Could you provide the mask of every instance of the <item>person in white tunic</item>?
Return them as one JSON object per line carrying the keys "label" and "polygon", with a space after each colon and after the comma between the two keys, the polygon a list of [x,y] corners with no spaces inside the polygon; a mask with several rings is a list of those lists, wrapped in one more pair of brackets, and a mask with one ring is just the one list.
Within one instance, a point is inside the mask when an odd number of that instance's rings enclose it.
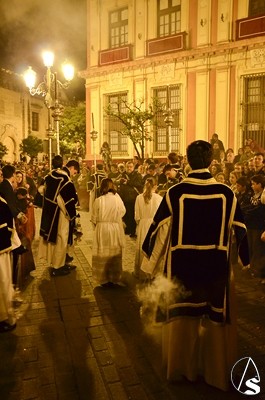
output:
{"label": "person in white tunic", "polygon": [[122,269],[122,252],[125,242],[125,237],[122,219],[126,211],[125,207],[120,197],[116,192],[115,186],[110,178],[104,178],[101,183],[100,190],[101,196],[95,199],[92,210],[91,221],[95,229],[93,238],[92,257],[92,274],[93,278],[96,282],[104,287],[110,287],[119,282],[121,277]]}
{"label": "person in white tunic", "polygon": [[156,179],[152,177],[146,179],[144,188],[143,193],[137,196],[135,206],[135,220],[137,225],[136,230],[137,239],[136,242],[136,249],[135,258],[134,273],[135,277],[141,280],[148,279],[148,274],[140,270],[144,255],[142,249],[142,245],[149,229],[153,221],[153,218],[162,200],[162,197],[156,193],[157,186]]}
{"label": "person in white tunic", "polygon": [[16,231],[12,214],[6,201],[0,196],[0,333],[11,331],[16,328],[16,318],[12,302],[14,298],[14,290],[12,282],[12,272],[11,251],[21,246],[21,243]]}

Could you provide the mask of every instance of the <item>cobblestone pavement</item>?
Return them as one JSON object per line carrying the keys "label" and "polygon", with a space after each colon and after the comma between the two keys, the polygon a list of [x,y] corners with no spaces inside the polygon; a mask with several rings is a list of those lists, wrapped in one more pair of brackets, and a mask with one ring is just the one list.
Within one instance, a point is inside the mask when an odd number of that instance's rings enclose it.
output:
{"label": "cobblestone pavement", "polygon": [[[89,222],[89,213],[81,211],[81,221],[84,234],[81,241],[75,247],[74,262],[77,267],[69,276],[51,278],[45,264],[37,260],[38,237],[33,244],[37,267],[23,292],[24,303],[16,310],[19,316],[17,327],[14,331],[0,335],[0,350],[1,354],[0,373],[0,400],[25,400],[29,399],[48,400],[129,400],[164,400],[197,400],[242,399],[247,397],[232,390],[226,394],[201,382],[194,384],[186,382],[175,384],[167,383],[161,364],[161,352],[159,341],[145,331],[140,314],[140,305],[136,295],[138,286],[132,275],[135,244],[134,240],[127,237],[123,263],[124,270],[123,281],[126,286],[109,290],[93,286],[91,278],[91,256],[92,232]],[[238,304],[239,359],[243,357],[252,357],[259,371],[261,380],[261,394],[255,397],[260,399],[265,398],[265,324],[264,301],[265,289],[248,271],[242,272],[237,266],[236,273]],[[40,210],[36,210],[37,222]]]}

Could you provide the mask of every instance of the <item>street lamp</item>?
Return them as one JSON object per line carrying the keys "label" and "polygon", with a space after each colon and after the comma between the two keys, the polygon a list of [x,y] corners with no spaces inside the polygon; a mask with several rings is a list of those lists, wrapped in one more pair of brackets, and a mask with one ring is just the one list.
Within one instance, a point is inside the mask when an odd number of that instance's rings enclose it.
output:
{"label": "street lamp", "polygon": [[172,136],[171,134],[172,126],[174,122],[174,113],[171,109],[170,104],[170,93],[169,86],[167,86],[167,96],[166,109],[163,113],[164,119],[165,124],[166,122],[168,135],[169,145],[169,154],[171,151],[171,147],[172,143],[171,142]]}
{"label": "street lamp", "polygon": [[[58,96],[58,91],[59,87],[67,89],[69,87],[70,83],[74,76],[74,67],[68,63],[64,63],[62,69],[66,81],[63,83],[57,79],[57,72],[53,73],[51,70],[54,62],[54,54],[48,50],[42,53],[44,65],[47,69],[44,77],[44,81],[40,83],[37,87],[35,87],[36,79],[36,73],[30,66],[24,74],[24,78],[26,85],[29,89],[29,91],[32,96],[37,95],[43,95],[45,104],[48,110],[48,122],[47,133],[49,141],[49,164],[51,169],[52,161],[52,139],[54,135],[54,129],[56,134],[56,154],[60,154],[59,122],[62,114],[63,108],[59,103]],[[54,120],[54,128],[52,122],[52,116]]]}
{"label": "street lamp", "polygon": [[96,154],[95,143],[97,139],[98,135],[98,133],[94,128],[94,116],[92,112],[92,131],[90,133],[91,138],[93,142],[93,148],[94,162],[95,174],[96,172]]}

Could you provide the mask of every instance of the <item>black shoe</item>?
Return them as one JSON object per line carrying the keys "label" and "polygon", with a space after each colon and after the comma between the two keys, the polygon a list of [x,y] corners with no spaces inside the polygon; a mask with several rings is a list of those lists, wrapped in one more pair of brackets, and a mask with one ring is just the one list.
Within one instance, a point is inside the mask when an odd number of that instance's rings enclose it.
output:
{"label": "black shoe", "polygon": [[15,329],[16,327],[16,323],[12,325],[5,321],[1,321],[0,324],[0,333],[3,333],[11,331]]}
{"label": "black shoe", "polygon": [[71,255],[66,254],[66,261],[65,259],[66,264],[73,261],[74,257],[70,256]]}
{"label": "black shoe", "polygon": [[19,255],[23,254],[27,252],[28,252],[28,250],[25,246],[21,245],[19,247],[13,250],[13,253]]}
{"label": "black shoe", "polygon": [[71,272],[70,271],[69,269],[65,269],[65,267],[62,267],[57,269],[53,268],[52,267],[51,274],[53,276],[62,276],[67,275]]}
{"label": "black shoe", "polygon": [[114,283],[112,282],[109,282],[99,285],[104,288],[110,288],[114,287]]}
{"label": "black shoe", "polygon": [[65,264],[63,268],[66,270],[71,271],[71,270],[75,270],[77,267],[77,266],[69,264]]}

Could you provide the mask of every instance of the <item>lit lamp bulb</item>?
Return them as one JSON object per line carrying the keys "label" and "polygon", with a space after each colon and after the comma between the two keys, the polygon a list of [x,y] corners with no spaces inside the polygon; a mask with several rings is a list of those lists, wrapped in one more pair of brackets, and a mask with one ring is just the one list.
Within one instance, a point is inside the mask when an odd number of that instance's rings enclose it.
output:
{"label": "lit lamp bulb", "polygon": [[24,79],[27,87],[30,89],[34,88],[36,80],[36,73],[32,68],[30,65],[26,71],[25,71],[24,75]]}
{"label": "lit lamp bulb", "polygon": [[45,51],[42,53],[43,63],[44,61],[44,66],[46,66],[48,68],[52,67],[54,62],[54,53],[50,51]]}
{"label": "lit lamp bulb", "polygon": [[73,79],[74,75],[74,68],[72,64],[68,63],[64,63],[62,67],[63,72],[64,76],[67,81],[71,81]]}

